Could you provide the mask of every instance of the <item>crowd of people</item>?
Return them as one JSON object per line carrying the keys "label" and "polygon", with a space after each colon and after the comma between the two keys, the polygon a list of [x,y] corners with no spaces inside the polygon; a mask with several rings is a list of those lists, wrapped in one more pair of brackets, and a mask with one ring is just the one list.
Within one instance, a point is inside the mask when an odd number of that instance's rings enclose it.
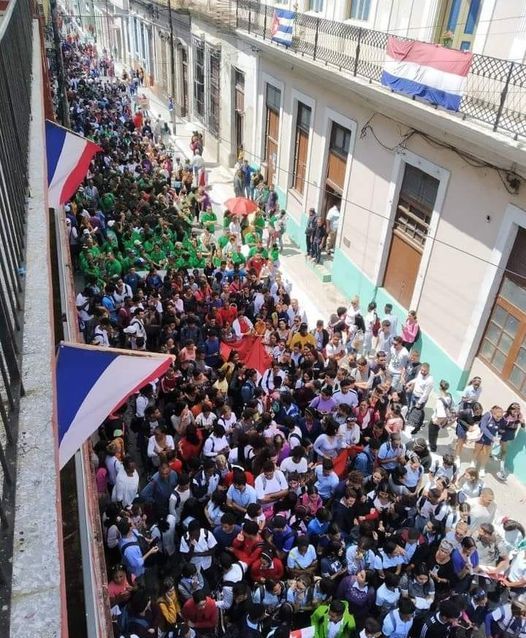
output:
{"label": "crowd of people", "polygon": [[[65,209],[72,255],[83,285],[76,302],[86,343],[171,353],[175,360],[164,377],[148,385],[101,425],[94,452],[108,570],[108,591],[116,636],[179,638],[234,636],[287,638],[294,629],[317,638],[461,638],[483,631],[488,638],[526,637],[526,533],[519,521],[497,517],[493,491],[483,483],[485,466],[498,441],[504,481],[506,447],[524,423],[519,404],[483,410],[481,379],[473,378],[457,404],[444,380],[435,384],[428,364],[420,360],[418,316],[411,312],[404,323],[388,305],[380,312],[373,301],[364,310],[357,296],[327,320],[311,325],[278,267],[283,217],[273,191],[240,162],[237,193],[257,200],[263,190],[268,197],[253,216],[216,218],[207,188],[201,135],[192,135],[190,162],[175,160],[142,111],[136,110],[128,82],[100,74],[102,60],[91,45],[64,44],[72,127],[102,145],[83,186]],[[267,363],[264,369],[247,368],[234,347],[226,358],[221,345],[254,336],[261,340]],[[448,428],[456,428],[457,448],[436,456],[439,434]],[[427,440],[421,435],[425,406],[437,392]],[[474,446],[472,467],[461,470],[459,458],[464,446]]]}

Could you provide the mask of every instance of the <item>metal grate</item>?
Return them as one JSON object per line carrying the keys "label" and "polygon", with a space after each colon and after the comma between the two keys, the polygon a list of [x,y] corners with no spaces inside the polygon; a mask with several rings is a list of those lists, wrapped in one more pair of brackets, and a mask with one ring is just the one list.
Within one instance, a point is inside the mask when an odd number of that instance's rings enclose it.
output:
{"label": "metal grate", "polygon": [[[384,32],[366,29],[297,12],[294,26],[293,39],[290,50],[296,54],[309,57],[335,66],[352,74],[377,82],[381,80],[388,34]],[[460,108],[460,116],[483,122],[498,130],[521,136],[526,136],[526,65],[475,54]],[[236,0],[236,28],[258,37],[270,40],[272,19],[274,7],[252,0]]]}
{"label": "metal grate", "polygon": [[23,320],[26,201],[28,178],[27,167],[30,118],[30,94],[32,51],[32,30],[30,0],[13,0],[13,12],[4,16],[4,31],[0,39],[0,284],[0,621],[7,636],[9,624],[13,546],[13,534],[19,401],[23,391],[20,369],[20,360]]}

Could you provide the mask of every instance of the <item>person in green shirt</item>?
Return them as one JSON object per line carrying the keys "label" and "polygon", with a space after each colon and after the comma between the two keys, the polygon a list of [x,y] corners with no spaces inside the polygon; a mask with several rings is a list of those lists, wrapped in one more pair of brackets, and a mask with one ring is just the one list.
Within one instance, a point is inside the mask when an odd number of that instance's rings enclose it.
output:
{"label": "person in green shirt", "polygon": [[106,192],[101,198],[101,207],[104,213],[109,213],[114,209],[115,205],[115,195],[111,192]]}
{"label": "person in green shirt", "polygon": [[158,243],[155,243],[152,251],[150,251],[148,255],[150,260],[158,269],[163,268],[166,264],[167,260],[166,253],[163,251]]}
{"label": "person in green shirt", "polygon": [[269,251],[269,256],[271,260],[275,265],[279,263],[280,251],[278,246],[275,242],[271,247]]}
{"label": "person in green shirt", "polygon": [[120,261],[118,261],[113,252],[109,251],[106,256],[107,260],[105,265],[105,269],[108,276],[111,277],[117,276],[121,276],[122,272],[122,267]]}
{"label": "person in green shirt", "polygon": [[205,228],[207,228],[210,233],[215,234],[215,222],[217,222],[217,216],[213,211],[211,207],[207,207],[207,208],[201,215],[201,220],[200,218],[201,225]]}
{"label": "person in green shirt", "polygon": [[251,248],[249,252],[249,258],[253,256],[257,253],[261,254],[266,260],[269,257],[268,252],[263,246],[262,243],[259,239],[256,243],[256,245]]}
{"label": "person in green shirt", "polygon": [[189,261],[188,263],[190,268],[194,269],[195,268],[204,268],[206,264],[206,260],[204,256],[203,256],[201,252],[197,251],[195,254],[190,256]]}
{"label": "person in green shirt", "polygon": [[243,265],[247,262],[244,256],[239,250],[240,249],[237,249],[231,253],[231,259],[234,265]]}
{"label": "person in green shirt", "polygon": [[323,604],[317,607],[311,617],[311,624],[314,629],[314,638],[357,638],[358,634],[354,617],[349,611],[347,601],[336,600],[328,604]]}
{"label": "person in green shirt", "polygon": [[258,240],[258,237],[255,231],[254,227],[250,226],[247,228],[247,232],[244,235],[243,240],[244,244],[248,245],[251,247],[256,245]]}

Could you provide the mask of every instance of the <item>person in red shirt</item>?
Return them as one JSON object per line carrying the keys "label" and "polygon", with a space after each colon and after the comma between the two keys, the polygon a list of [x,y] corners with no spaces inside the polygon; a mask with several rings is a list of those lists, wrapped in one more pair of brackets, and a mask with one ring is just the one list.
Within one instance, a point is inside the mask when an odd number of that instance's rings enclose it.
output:
{"label": "person in red shirt", "polygon": [[278,558],[273,556],[273,553],[269,550],[261,553],[260,557],[254,561],[250,568],[250,578],[255,583],[264,583],[270,580],[273,581],[280,581],[284,574],[284,567],[282,561]]}
{"label": "person in red shirt", "polygon": [[202,431],[196,427],[192,422],[187,426],[185,435],[180,440],[178,444],[178,450],[180,457],[184,462],[188,462],[192,458],[197,458],[200,454],[204,436]]}
{"label": "person in red shirt", "polygon": [[260,556],[262,551],[263,541],[259,533],[259,528],[256,522],[250,521],[245,521],[242,530],[233,541],[232,546],[232,550],[237,559],[245,563],[250,567]]}
{"label": "person in red shirt", "polygon": [[231,325],[237,316],[237,306],[234,302],[228,306],[224,306],[217,311],[217,315],[223,325],[229,324]]}
{"label": "person in red shirt", "polygon": [[182,615],[186,622],[192,627],[205,632],[213,632],[216,628],[218,620],[218,609],[215,600],[205,594],[204,590],[200,589],[193,593],[192,597],[186,601],[182,609]]}
{"label": "person in red shirt", "polygon": [[259,279],[261,271],[267,260],[259,253],[257,253],[247,261],[247,271],[254,270],[256,274],[258,279]]}

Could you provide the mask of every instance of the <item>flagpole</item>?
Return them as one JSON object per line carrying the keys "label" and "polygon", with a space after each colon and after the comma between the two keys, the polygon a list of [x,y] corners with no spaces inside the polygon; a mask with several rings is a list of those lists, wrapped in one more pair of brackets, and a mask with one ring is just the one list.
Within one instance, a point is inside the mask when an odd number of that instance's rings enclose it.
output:
{"label": "flagpole", "polygon": [[65,346],[92,351],[108,352],[118,354],[129,356],[133,356],[162,359],[171,358],[173,363],[177,357],[171,354],[157,353],[135,350],[130,350],[119,348],[108,347],[75,342],[61,341],[58,347]]}

